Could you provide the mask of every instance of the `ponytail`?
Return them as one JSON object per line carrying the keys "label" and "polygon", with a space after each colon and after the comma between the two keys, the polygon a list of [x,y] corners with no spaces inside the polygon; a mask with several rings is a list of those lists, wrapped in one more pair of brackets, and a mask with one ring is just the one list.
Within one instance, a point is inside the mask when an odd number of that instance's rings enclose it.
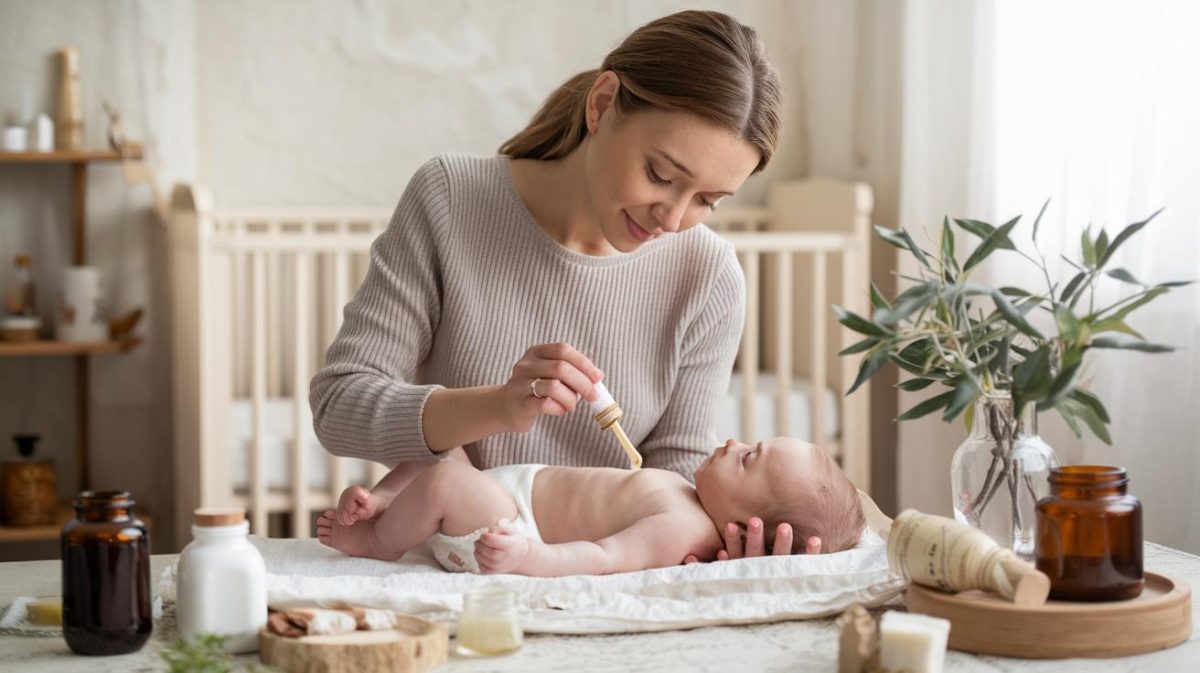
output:
{"label": "ponytail", "polygon": [[503,144],[500,149],[500,153],[516,159],[530,158],[552,160],[564,157],[579,145],[587,134],[585,111],[587,95],[592,85],[601,72],[598,68],[574,75],[551,94],[526,128]]}

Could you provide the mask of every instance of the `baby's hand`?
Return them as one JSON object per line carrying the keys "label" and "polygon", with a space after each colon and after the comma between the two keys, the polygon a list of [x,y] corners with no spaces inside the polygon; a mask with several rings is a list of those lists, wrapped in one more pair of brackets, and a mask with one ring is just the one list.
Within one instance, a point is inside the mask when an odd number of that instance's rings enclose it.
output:
{"label": "baby's hand", "polygon": [[340,496],[336,515],[337,523],[348,527],[360,521],[373,519],[378,513],[378,499],[369,491],[358,484],[345,489]]}
{"label": "baby's hand", "polygon": [[516,531],[508,520],[502,519],[496,526],[489,529],[475,542],[475,555],[482,574],[514,573],[521,566],[530,550],[531,540]]}

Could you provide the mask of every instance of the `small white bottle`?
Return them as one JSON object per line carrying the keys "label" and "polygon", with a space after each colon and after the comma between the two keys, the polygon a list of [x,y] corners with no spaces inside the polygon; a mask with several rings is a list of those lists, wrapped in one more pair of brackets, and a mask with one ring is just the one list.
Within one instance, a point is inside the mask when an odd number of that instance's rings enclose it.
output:
{"label": "small white bottle", "polygon": [[258,631],[267,621],[266,570],[261,554],[248,539],[249,526],[242,508],[209,508],[195,510],[195,521],[192,527],[193,540],[180,554],[177,571],[177,616],[179,632],[188,641],[200,634],[226,635],[225,649],[232,653],[255,652],[258,648]]}

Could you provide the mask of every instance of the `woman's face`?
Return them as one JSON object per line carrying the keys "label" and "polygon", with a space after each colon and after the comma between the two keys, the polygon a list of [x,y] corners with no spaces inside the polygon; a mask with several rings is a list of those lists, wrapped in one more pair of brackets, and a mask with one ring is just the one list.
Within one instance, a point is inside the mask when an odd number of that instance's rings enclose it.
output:
{"label": "woman's face", "polygon": [[761,158],[760,150],[736,134],[699,117],[684,113],[647,110],[621,116],[611,105],[620,82],[612,72],[603,74],[590,93],[587,112],[590,130],[585,167],[591,206],[609,244],[621,252],[631,252],[652,238],[688,230],[704,220],[719,201],[735,192],[756,168]]}

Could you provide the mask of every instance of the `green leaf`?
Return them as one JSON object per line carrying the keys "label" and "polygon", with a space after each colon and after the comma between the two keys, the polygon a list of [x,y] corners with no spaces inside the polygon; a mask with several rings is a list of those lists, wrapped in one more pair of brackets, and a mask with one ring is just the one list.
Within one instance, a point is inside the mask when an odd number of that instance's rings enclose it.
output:
{"label": "green leaf", "polygon": [[[1044,341],[1044,337],[1040,332],[1024,319],[1023,315],[1009,302],[1002,293],[997,290],[993,290],[991,296],[997,308],[1006,320],[1024,334]],[[1032,308],[1031,304],[1028,308]]]}
{"label": "green leaf", "polygon": [[954,395],[954,391],[948,391],[934,397],[927,399],[913,407],[896,418],[897,421],[913,420],[929,414],[943,407],[951,401]]}
{"label": "green leaf", "polygon": [[1087,277],[1088,273],[1081,271],[1075,275],[1063,290],[1060,296],[1060,301],[1067,302],[1083,280]]}
{"label": "green leaf", "polygon": [[1009,286],[1005,286],[998,289],[1001,293],[1007,296],[1020,297],[1026,297],[1033,296],[1032,293],[1020,288]]}
{"label": "green leaf", "polygon": [[1107,233],[1105,230],[1101,229],[1100,233],[1096,240],[1096,255],[1098,260],[1102,260],[1098,264],[1098,268],[1102,268],[1104,261],[1107,261],[1107,257],[1105,254],[1109,246],[1109,242]]}
{"label": "green leaf", "polygon": [[1040,222],[1046,210],[1051,199],[1048,197],[1041,208],[1034,222],[1031,239],[1036,242],[1039,229]]}
{"label": "green leaf", "polygon": [[1049,374],[1050,346],[1041,346],[1019,364],[1014,371],[1014,386],[1024,390],[1040,387],[1040,382],[1043,377],[1047,388],[1050,381]]}
{"label": "green leaf", "polygon": [[915,243],[911,237],[905,229],[895,230],[888,229],[879,225],[875,225],[874,228],[878,235],[884,240],[895,247],[910,251],[924,267],[928,269],[932,268],[927,258],[922,250]]}
{"label": "green leaf", "polygon": [[1127,270],[1123,268],[1119,268],[1104,272],[1105,274],[1118,280],[1131,284],[1145,287],[1145,284],[1140,281]]}
{"label": "green leaf", "polygon": [[1171,352],[1176,350],[1172,347],[1160,344],[1156,344],[1143,341],[1123,339],[1122,338],[1101,336],[1093,338],[1090,345],[1095,348],[1118,349],[1131,350],[1149,353],[1158,353]]}
{"label": "green leaf", "polygon": [[1074,400],[1067,399],[1062,402],[1071,405],[1072,410],[1078,417],[1082,419],[1095,435],[1107,444],[1111,445],[1112,441],[1105,424],[1089,406],[1075,402]]}
{"label": "green leaf", "polygon": [[953,421],[968,405],[972,404],[978,395],[978,390],[973,379],[969,376],[964,376],[959,379],[953,391],[953,397],[947,406],[943,415],[943,420],[947,422]]}
{"label": "green leaf", "polygon": [[872,282],[870,285],[870,300],[872,307],[876,309],[885,308],[890,308],[891,305],[878,289],[876,285]]}
{"label": "green leaf", "polygon": [[1090,224],[1089,227],[1085,228],[1081,235],[1081,242],[1082,256],[1085,266],[1090,269],[1096,268],[1096,261],[1097,261],[1094,243],[1090,235]]}
{"label": "green leaf", "polygon": [[1074,343],[1078,341],[1080,336],[1080,323],[1071,310],[1065,304],[1054,304],[1054,313],[1059,333],[1062,338],[1069,343]]}
{"label": "green leaf", "polygon": [[1106,320],[1091,326],[1091,332],[1095,334],[1112,331],[1123,333],[1144,341],[1145,337],[1122,321],[1118,320]]}
{"label": "green leaf", "polygon": [[1038,402],[1037,408],[1040,412],[1052,408],[1072,391],[1078,380],[1082,367],[1082,362],[1074,362],[1063,370],[1053,381],[1049,387],[1045,399]]}
{"label": "green leaf", "polygon": [[[958,266],[955,256],[955,249],[953,232],[950,228],[948,218],[944,217],[942,231],[940,250],[942,263],[946,269],[957,274],[958,270]],[[949,281],[954,282],[952,277]]]}
{"label": "green leaf", "polygon": [[1071,429],[1074,435],[1078,438],[1082,438],[1082,433],[1073,413],[1069,409],[1068,405],[1061,402],[1054,407]]}
{"label": "green leaf", "polygon": [[845,395],[849,395],[857,389],[879,370],[888,360],[889,353],[885,350],[881,350],[865,358],[861,365],[856,379]]}
{"label": "green leaf", "polygon": [[865,339],[845,348],[838,352],[838,356],[844,356],[859,353],[870,349],[880,342],[880,339],[873,337],[869,337]]}
{"label": "green leaf", "polygon": [[1071,398],[1091,408],[1098,418],[1105,423],[1111,422],[1110,417],[1100,400],[1094,394],[1082,389],[1077,388],[1068,396]]}
{"label": "green leaf", "polygon": [[970,256],[962,268],[964,272],[969,270],[981,262],[997,248],[1015,249],[1008,237],[1009,233],[1019,221],[1020,217],[1018,216],[998,228],[985,239]]}
{"label": "green leaf", "polygon": [[884,337],[891,336],[890,332],[882,327],[873,323],[858,315],[839,306],[835,305],[834,309],[838,316],[839,323],[856,332],[870,336],[877,336]]}
{"label": "green leaf", "polygon": [[1171,282],[1166,282],[1155,285],[1155,288],[1170,288],[1183,287],[1194,283],[1197,281],[1169,281]]}
{"label": "green leaf", "polygon": [[923,378],[911,378],[896,384],[896,387],[904,391],[913,392],[921,390],[927,387],[935,382],[935,379]]}
{"label": "green leaf", "polygon": [[988,223],[971,219],[955,219],[954,221],[959,227],[981,239],[986,239],[994,232],[995,227]]}
{"label": "green leaf", "polygon": [[1068,258],[1064,255],[1060,254],[1060,258],[1064,261],[1069,265],[1079,271],[1085,271],[1087,270],[1076,262]]}
{"label": "green leaf", "polygon": [[1116,236],[1107,248],[1101,258],[1099,263],[1102,267],[1121,245],[1138,231],[1160,214],[1164,209],[1160,208],[1144,220],[1129,225]]}
{"label": "green leaf", "polygon": [[889,309],[877,309],[874,313],[873,318],[877,323],[887,326],[893,325],[907,318],[915,312],[927,306],[936,296],[936,285],[929,283],[910,289],[897,298],[895,305]]}

